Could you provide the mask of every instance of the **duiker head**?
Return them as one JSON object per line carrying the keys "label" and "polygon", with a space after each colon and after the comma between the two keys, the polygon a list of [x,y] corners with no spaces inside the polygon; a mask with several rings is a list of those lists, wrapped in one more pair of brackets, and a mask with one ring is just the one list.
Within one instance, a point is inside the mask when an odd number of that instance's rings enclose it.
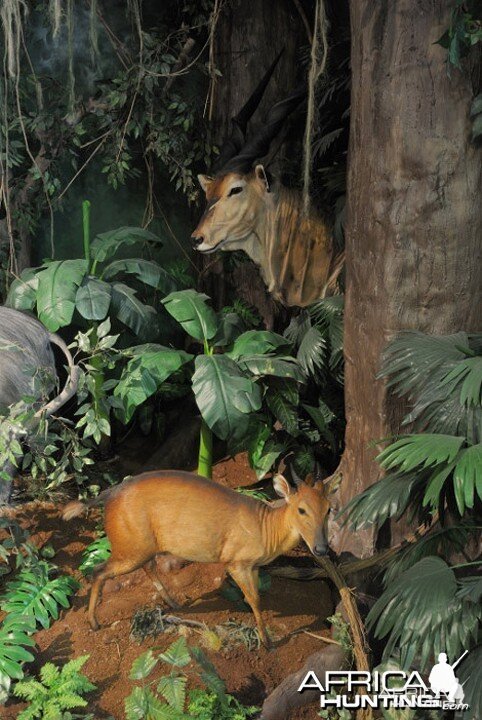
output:
{"label": "duiker head", "polygon": [[273,483],[276,493],[285,499],[289,509],[289,520],[291,525],[300,535],[314,555],[319,557],[327,554],[329,549],[327,538],[327,521],[330,509],[327,489],[322,480],[313,481],[311,475],[305,481],[301,481],[292,470],[293,477],[297,486],[295,491],[281,474],[275,476]]}

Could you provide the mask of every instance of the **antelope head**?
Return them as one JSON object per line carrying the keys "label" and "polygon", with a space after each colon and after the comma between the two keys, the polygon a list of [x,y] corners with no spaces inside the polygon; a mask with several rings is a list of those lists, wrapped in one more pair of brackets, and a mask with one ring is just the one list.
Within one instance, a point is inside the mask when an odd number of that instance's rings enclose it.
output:
{"label": "antelope head", "polygon": [[323,480],[309,476],[304,481],[299,478],[292,467],[291,474],[296,484],[296,491],[293,490],[284,476],[279,474],[274,477],[273,483],[276,493],[284,498],[288,506],[288,521],[291,527],[299,534],[313,554],[318,557],[326,555],[329,550],[327,535],[327,523],[330,510],[329,491]]}
{"label": "antelope head", "polygon": [[262,127],[249,141],[246,137],[247,124],[257,107],[282,53],[280,53],[251,96],[232,122],[232,133],[221,148],[214,177],[199,174],[198,179],[206,197],[207,207],[197,227],[192,234],[194,247],[202,253],[210,253],[219,249],[227,250],[246,249],[246,242],[250,239],[257,241],[257,229],[265,220],[267,206],[273,201],[264,167],[260,165],[253,166],[255,160],[267,155],[272,140],[280,130],[287,117],[300,103],[307,93],[305,87],[300,87],[270,109]]}
{"label": "antelope head", "polygon": [[245,243],[252,234],[256,235],[256,227],[263,221],[267,205],[270,199],[268,182],[263,165],[258,165],[250,173],[228,172],[214,178],[206,175],[199,175],[198,178],[201,186],[206,195],[207,207],[198,225],[192,234],[194,247],[205,255],[218,250],[231,250],[242,249]]}

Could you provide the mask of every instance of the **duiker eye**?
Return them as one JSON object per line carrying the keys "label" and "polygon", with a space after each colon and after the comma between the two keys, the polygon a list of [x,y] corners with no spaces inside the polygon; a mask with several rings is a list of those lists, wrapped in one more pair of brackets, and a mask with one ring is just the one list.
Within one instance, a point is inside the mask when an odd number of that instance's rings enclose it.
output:
{"label": "duiker eye", "polygon": [[243,187],[241,186],[234,186],[230,191],[228,195],[228,197],[238,194],[243,191]]}
{"label": "duiker eye", "polygon": [[299,514],[303,515],[306,514],[306,510],[304,508],[300,507],[298,509]]}

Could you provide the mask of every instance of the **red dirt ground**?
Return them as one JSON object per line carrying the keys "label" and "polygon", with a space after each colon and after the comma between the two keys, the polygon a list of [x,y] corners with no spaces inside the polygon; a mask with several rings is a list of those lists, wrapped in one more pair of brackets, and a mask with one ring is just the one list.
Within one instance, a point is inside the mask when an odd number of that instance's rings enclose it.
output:
{"label": "red dirt ground", "polygon": [[[176,632],[147,639],[140,645],[130,638],[131,619],[136,610],[162,603],[142,570],[120,579],[107,582],[98,612],[101,628],[97,633],[92,632],[87,622],[86,607],[90,584],[77,570],[84,549],[92,540],[99,522],[99,514],[64,523],[59,518],[60,505],[49,503],[29,503],[18,507],[15,513],[16,519],[29,531],[34,542],[41,545],[51,543],[56,551],[54,562],[65,572],[69,572],[81,579],[82,587],[73,599],[72,606],[47,630],[39,631],[35,636],[37,644],[36,661],[29,667],[33,675],[46,660],[61,664],[73,657],[90,653],[84,672],[97,687],[88,709],[100,720],[112,717],[118,720],[124,719],[124,699],[132,691],[133,683],[128,678],[133,659],[150,647],[165,649],[177,636]],[[247,704],[261,704],[266,695],[287,675],[301,666],[308,655],[325,646],[322,641],[301,631],[327,635],[325,618],[334,610],[328,585],[322,581],[304,583],[273,577],[270,590],[262,597],[263,611],[269,628],[276,640],[274,650],[262,649],[250,652],[243,646],[219,651],[205,650],[227,685],[228,691]],[[223,578],[221,566],[191,564],[170,574],[166,582],[173,596],[184,605],[175,615],[201,621],[210,628],[232,619],[252,625],[254,621],[250,612],[240,610],[217,592]],[[255,477],[244,456],[220,463],[215,467],[214,480],[234,487],[254,483]],[[10,702],[0,712],[3,720],[14,720],[23,705]],[[314,707],[298,712],[292,720],[312,720],[319,717]],[[188,644],[199,644],[200,636],[191,629],[187,637]],[[296,548],[293,554],[309,554],[306,548]]]}

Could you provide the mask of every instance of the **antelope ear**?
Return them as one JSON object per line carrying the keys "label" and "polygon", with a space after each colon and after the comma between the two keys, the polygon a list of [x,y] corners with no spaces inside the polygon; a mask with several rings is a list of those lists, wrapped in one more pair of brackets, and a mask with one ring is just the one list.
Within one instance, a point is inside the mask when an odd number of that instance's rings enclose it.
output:
{"label": "antelope ear", "polygon": [[323,490],[324,494],[328,496],[334,493],[337,489],[340,483],[340,476],[336,474],[322,480],[318,480],[315,484],[314,487],[318,489]]}
{"label": "antelope ear", "polygon": [[288,501],[288,498],[291,494],[291,490],[290,486],[288,482],[284,477],[284,476],[280,474],[276,474],[273,479],[273,486],[276,492],[279,496],[284,498]]}
{"label": "antelope ear", "polygon": [[213,181],[213,178],[207,175],[203,174],[199,174],[197,177],[202,189],[206,193],[208,188]]}
{"label": "antelope ear", "polygon": [[259,164],[255,166],[255,177],[265,186],[266,192],[270,192],[270,188],[268,179],[263,165]]}

